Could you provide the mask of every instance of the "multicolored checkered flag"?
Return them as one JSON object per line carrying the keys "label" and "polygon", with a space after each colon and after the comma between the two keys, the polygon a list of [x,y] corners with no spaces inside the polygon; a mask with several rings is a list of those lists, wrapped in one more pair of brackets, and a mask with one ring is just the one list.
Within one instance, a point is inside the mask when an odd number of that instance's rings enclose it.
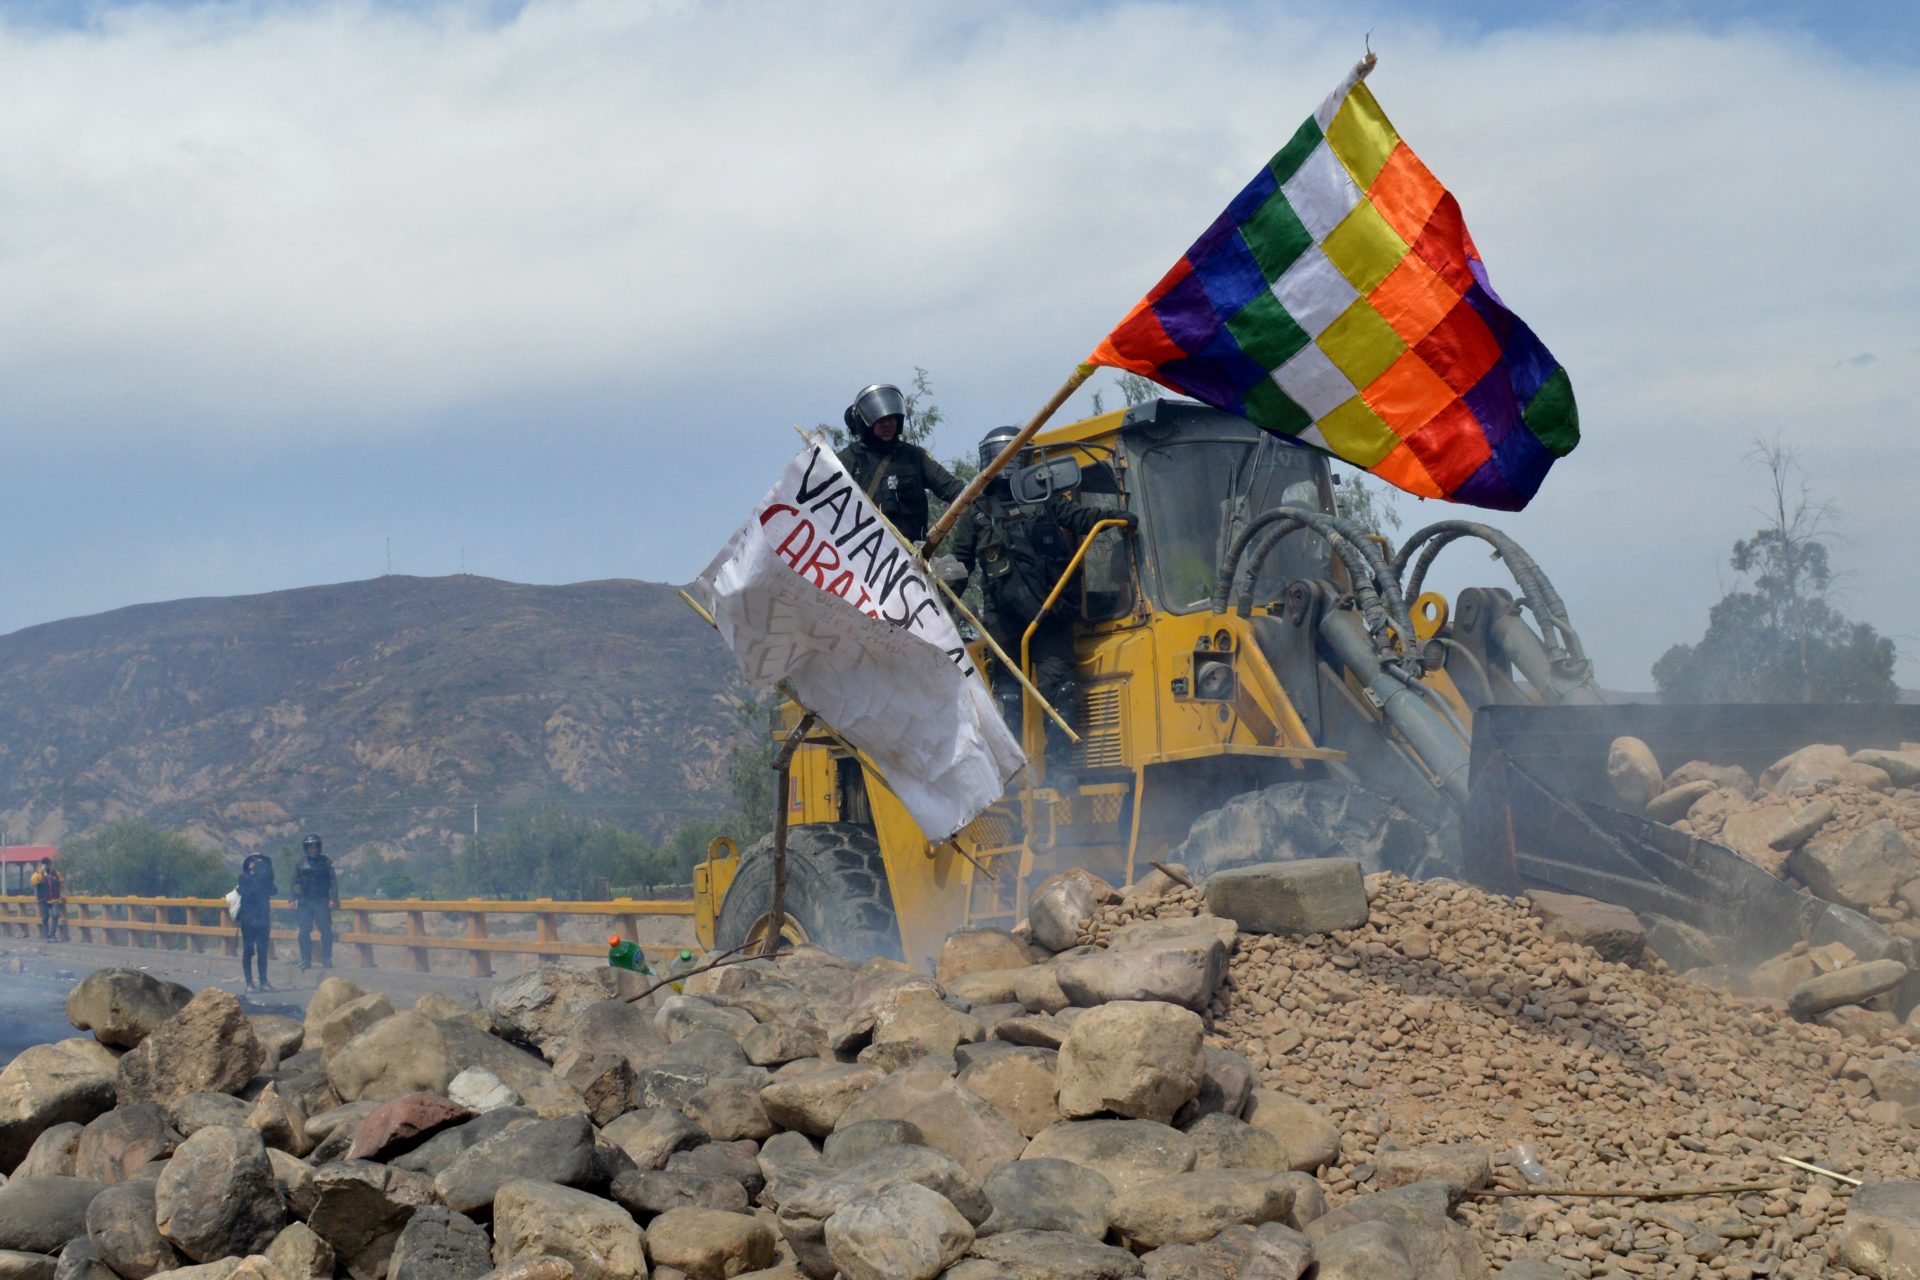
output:
{"label": "multicolored checkered flag", "polygon": [[1494,291],[1455,200],[1401,139],[1363,82],[1372,59],[1357,68],[1095,351],[1088,362],[1129,370],[1354,464],[1411,493],[1489,508],[1519,510],[1532,498],[1554,460],[1573,450],[1579,439],[1577,413],[1568,373]]}

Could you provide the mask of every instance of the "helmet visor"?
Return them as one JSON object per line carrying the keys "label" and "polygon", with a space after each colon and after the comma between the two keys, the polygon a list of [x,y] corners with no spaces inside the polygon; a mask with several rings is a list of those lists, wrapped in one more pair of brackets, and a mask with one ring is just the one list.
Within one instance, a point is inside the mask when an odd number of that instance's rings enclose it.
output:
{"label": "helmet visor", "polygon": [[904,396],[897,387],[890,385],[876,385],[864,389],[856,399],[854,406],[855,412],[864,426],[870,429],[884,418],[896,416],[904,418],[906,411]]}

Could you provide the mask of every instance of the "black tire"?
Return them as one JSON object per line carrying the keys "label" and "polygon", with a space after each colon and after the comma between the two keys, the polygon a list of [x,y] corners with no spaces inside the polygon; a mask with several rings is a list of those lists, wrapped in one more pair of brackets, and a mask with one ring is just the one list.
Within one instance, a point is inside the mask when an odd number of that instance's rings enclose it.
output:
{"label": "black tire", "polygon": [[[785,912],[810,942],[854,961],[873,956],[901,959],[902,947],[892,899],[877,839],[871,828],[854,824],[810,824],[789,828]],[[771,910],[774,877],[770,835],[744,851],[741,866],[725,896],[715,926],[716,947],[722,952],[745,943]]]}
{"label": "black tire", "polygon": [[1367,873],[1390,871],[1415,878],[1458,875],[1458,831],[1436,832],[1381,794],[1345,782],[1314,780],[1281,783],[1236,797],[1195,820],[1184,843],[1170,855],[1186,866],[1197,881],[1219,870],[1265,862],[1330,857],[1358,858]]}

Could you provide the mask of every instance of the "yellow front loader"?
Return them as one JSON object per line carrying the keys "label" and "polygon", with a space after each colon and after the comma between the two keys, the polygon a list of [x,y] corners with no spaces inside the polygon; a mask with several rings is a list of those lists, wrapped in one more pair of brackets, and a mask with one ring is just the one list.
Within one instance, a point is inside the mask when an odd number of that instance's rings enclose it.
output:
{"label": "yellow front loader", "polygon": [[[1057,585],[1053,607],[1074,613],[1081,693],[1070,713],[1080,740],[1062,777],[1046,777],[1043,714],[1029,696],[1022,729],[1031,766],[1004,798],[948,843],[929,842],[879,776],[830,734],[811,736],[794,757],[786,917],[772,922],[770,842],[701,865],[695,882],[701,942],[731,948],[771,928],[852,956],[883,955],[919,962],[936,953],[948,931],[968,925],[1014,926],[1038,881],[1075,865],[1125,885],[1155,861],[1175,857],[1198,875],[1245,862],[1339,854],[1410,875],[1465,874],[1503,888],[1525,878],[1504,787],[1512,777],[1533,777],[1512,747],[1520,739],[1551,755],[1555,728],[1584,712],[1601,784],[1609,734],[1633,730],[1632,709],[1605,706],[1559,596],[1529,555],[1497,530],[1468,520],[1445,520],[1416,532],[1397,549],[1337,513],[1335,482],[1324,456],[1262,432],[1239,417],[1188,402],[1151,401],[1040,434],[1043,464],[1078,463],[1074,501],[1139,517],[1131,537],[1116,524],[1094,529]],[[1434,556],[1461,539],[1490,546],[1519,589],[1471,588],[1452,601],[1421,589]],[[1491,725],[1510,710],[1528,730],[1502,733],[1498,791],[1471,786],[1476,712]],[[1570,819],[1550,813],[1542,843]],[[783,735],[799,718],[789,706],[774,731]]]}

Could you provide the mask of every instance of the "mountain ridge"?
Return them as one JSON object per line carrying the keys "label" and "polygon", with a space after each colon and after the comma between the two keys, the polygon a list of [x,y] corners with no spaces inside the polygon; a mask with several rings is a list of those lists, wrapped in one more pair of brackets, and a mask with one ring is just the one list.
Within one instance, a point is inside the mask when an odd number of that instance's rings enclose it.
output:
{"label": "mountain ridge", "polygon": [[724,812],[732,802],[727,774],[745,689],[729,653],[668,585],[616,578],[549,587],[464,575],[434,578],[393,576],[250,595],[153,602],[32,626],[0,638],[0,819],[9,842],[59,843],[122,816],[141,816],[228,853],[280,846],[313,829],[350,862],[361,856],[446,858],[471,831],[477,803],[481,825],[512,806],[547,800],[660,837],[689,818]]}

